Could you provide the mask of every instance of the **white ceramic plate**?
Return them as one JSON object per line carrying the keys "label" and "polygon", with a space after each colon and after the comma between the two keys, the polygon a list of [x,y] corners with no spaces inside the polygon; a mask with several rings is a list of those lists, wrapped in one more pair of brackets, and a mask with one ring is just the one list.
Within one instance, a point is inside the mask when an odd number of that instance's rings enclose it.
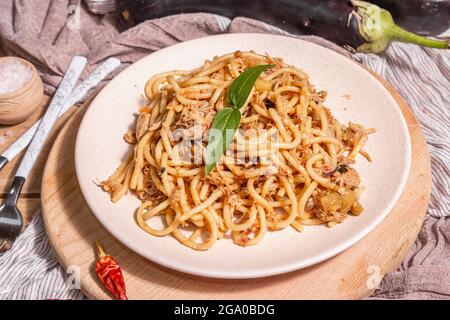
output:
{"label": "white ceramic plate", "polygon": [[[230,34],[204,38],[178,44],[149,55],[126,69],[107,85],[94,100],[82,121],[77,138],[75,156],[77,177],[85,199],[100,222],[119,240],[132,250],[154,262],[179,271],[202,276],[222,278],[252,278],[280,274],[309,266],[338,254],[358,241],[376,227],[395,205],[405,184],[410,168],[411,148],[407,126],[397,104],[384,87],[367,71],[347,58],[320,46],[289,37],[257,34]],[[129,149],[122,137],[134,120],[134,114],[138,111],[145,83],[154,74],[174,69],[192,69],[203,64],[204,60],[238,50],[252,50],[283,58],[286,62],[306,70],[315,86],[328,92],[326,104],[341,122],[346,123],[350,121],[376,128],[378,132],[370,136],[366,148],[375,161],[370,164],[362,157],[358,157],[357,166],[366,189],[361,200],[365,210],[360,217],[350,217],[343,223],[332,229],[325,227],[307,227],[303,233],[299,233],[290,228],[275,232],[268,232],[259,245],[241,248],[228,239],[217,241],[213,248],[205,252],[198,252],[183,246],[171,236],[161,238],[149,235],[139,228],[134,218],[139,202],[133,195],[127,195],[117,204],[110,203],[109,195],[101,190],[93,181],[105,180],[119,165]]]}

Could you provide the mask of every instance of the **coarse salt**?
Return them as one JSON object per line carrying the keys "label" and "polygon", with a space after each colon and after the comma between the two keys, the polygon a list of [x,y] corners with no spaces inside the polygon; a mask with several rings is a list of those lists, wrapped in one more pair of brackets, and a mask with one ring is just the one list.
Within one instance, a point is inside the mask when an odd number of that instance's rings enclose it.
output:
{"label": "coarse salt", "polygon": [[4,94],[11,93],[18,90],[26,85],[31,79],[33,74],[32,69],[28,66],[18,61],[8,59],[0,62],[0,94]]}

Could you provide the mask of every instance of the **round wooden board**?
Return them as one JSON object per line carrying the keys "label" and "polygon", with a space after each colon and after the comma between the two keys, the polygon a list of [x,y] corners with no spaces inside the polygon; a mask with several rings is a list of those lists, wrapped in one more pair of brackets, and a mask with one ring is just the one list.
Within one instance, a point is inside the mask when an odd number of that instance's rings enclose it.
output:
{"label": "round wooden board", "polygon": [[97,279],[95,272],[96,254],[94,250],[94,244],[97,239],[104,245],[108,252],[120,262],[126,282],[128,297],[134,299],[355,299],[369,296],[373,291],[373,287],[366,284],[377,277],[374,273],[380,270],[380,276],[397,268],[414,242],[422,225],[428,204],[431,187],[431,171],[428,149],[419,124],[407,104],[393,88],[383,80],[377,77],[395,98],[402,111],[407,122],[412,142],[412,166],[406,187],[398,203],[382,223],[366,237],[344,252],[326,261],[308,268],[282,275],[260,279],[236,280],[225,280],[197,277],[167,269],[151,262],[134,253],[119,242],[98,222],[88,207],[80,191],[74,170],[74,148],[77,131],[87,105],[77,112],[60,133],[47,160],[42,183],[42,202],[44,219],[48,235],[57,256],[63,267],[76,266],[80,267],[81,289],[88,297],[98,299],[107,299],[111,298]]}

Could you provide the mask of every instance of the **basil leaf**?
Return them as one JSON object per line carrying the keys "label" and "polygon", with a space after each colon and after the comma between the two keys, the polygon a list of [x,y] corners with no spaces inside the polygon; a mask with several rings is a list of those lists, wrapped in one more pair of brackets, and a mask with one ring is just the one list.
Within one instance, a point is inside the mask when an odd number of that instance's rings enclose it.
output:
{"label": "basil leaf", "polygon": [[238,109],[242,108],[246,101],[253,87],[255,82],[262,72],[270,68],[275,66],[273,65],[259,65],[254,67],[247,70],[237,77],[229,87],[227,96],[229,104],[233,107]]}
{"label": "basil leaf", "polygon": [[235,133],[240,123],[241,114],[238,109],[228,108],[224,108],[217,113],[209,131],[208,143],[206,153],[205,175],[209,174],[214,168],[224,153],[227,147],[232,141]]}
{"label": "basil leaf", "polygon": [[214,168],[226,150],[227,146],[232,142],[235,133],[240,124],[241,114],[239,109],[243,107],[257,79],[263,71],[274,66],[275,65],[260,65],[247,70],[237,77],[230,86],[228,90],[227,96],[229,107],[220,110],[216,115],[209,131],[208,143],[206,153],[205,175],[209,174]]}

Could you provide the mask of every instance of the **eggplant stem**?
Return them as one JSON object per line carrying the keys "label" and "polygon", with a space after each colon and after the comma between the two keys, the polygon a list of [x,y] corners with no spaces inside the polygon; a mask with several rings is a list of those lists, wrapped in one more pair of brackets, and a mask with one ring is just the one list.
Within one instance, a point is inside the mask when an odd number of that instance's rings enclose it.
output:
{"label": "eggplant stem", "polygon": [[379,53],[383,52],[393,41],[416,44],[422,46],[441,49],[449,49],[449,41],[426,38],[408,31],[396,25],[391,15],[388,11],[370,3],[365,1],[355,0],[351,0],[352,3],[356,10],[358,18],[357,17],[358,26],[360,33],[367,42],[356,49],[358,52]]}
{"label": "eggplant stem", "polygon": [[442,49],[448,49],[449,45],[448,41],[443,40],[439,40],[423,37],[408,31],[394,24],[394,25],[390,27],[386,30],[389,35],[395,40],[400,42],[411,43],[426,47]]}

